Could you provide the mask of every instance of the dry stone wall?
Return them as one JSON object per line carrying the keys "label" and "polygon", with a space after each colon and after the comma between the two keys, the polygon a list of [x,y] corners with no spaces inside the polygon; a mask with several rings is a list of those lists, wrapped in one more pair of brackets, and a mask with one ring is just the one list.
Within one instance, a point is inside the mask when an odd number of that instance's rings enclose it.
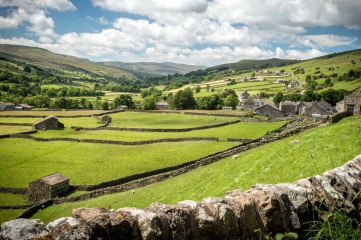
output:
{"label": "dry stone wall", "polygon": [[[344,208],[350,216],[356,216],[361,206],[361,154],[342,166],[322,174],[297,181],[293,183],[282,183],[273,185],[257,184],[247,191],[236,190],[229,192],[222,198],[206,198],[198,202],[190,200],[185,200],[173,205],[168,205],[160,203],[154,203],[145,209],[127,208],[122,208],[115,210],[109,210],[101,208],[84,208],[74,209],[71,217],[64,217],[49,223],[46,227],[42,224],[35,226],[32,232],[39,232],[43,235],[48,234],[49,239],[263,239],[257,231],[265,233],[272,233],[269,238],[274,239],[276,233],[294,232],[298,234],[300,239],[307,239],[305,229],[310,221],[319,221],[322,217],[319,210],[331,211],[336,208]],[[0,238],[15,239],[31,225],[33,220],[20,219],[7,222],[1,225]]]}

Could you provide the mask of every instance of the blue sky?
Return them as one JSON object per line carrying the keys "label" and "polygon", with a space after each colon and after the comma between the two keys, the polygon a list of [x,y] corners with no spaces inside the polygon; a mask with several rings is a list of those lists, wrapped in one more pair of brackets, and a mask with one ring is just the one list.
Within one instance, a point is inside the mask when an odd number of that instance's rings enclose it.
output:
{"label": "blue sky", "polygon": [[291,59],[308,59],[331,53],[361,48],[361,1],[349,0],[181,0],[175,1],[153,0],[0,0],[0,44],[15,44],[45,48],[53,52],[87,58],[93,61],[152,62],[172,62],[208,66],[248,59],[286,58]]}

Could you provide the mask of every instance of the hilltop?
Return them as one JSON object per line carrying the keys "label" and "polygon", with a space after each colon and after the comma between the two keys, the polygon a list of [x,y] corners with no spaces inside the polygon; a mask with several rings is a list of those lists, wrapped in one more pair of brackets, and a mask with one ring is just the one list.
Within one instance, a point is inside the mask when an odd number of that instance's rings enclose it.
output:
{"label": "hilltop", "polygon": [[45,73],[61,77],[76,79],[88,79],[99,80],[106,79],[110,80],[121,79],[137,79],[137,76],[133,73],[116,68],[102,65],[95,63],[87,59],[74,57],[67,55],[57,54],[47,50],[39,48],[16,45],[12,45],[0,44],[0,69],[7,70],[11,72],[24,74],[23,68],[27,65],[34,70],[40,73]]}
{"label": "hilltop", "polygon": [[203,66],[180,64],[169,62],[160,63],[154,62],[142,62],[130,63],[111,61],[106,61],[104,62],[100,62],[100,64],[117,68],[129,71],[129,70],[154,77],[155,76],[164,76],[169,74],[173,75],[174,74],[185,74],[189,72],[198,70],[199,69],[203,69],[207,68]]}

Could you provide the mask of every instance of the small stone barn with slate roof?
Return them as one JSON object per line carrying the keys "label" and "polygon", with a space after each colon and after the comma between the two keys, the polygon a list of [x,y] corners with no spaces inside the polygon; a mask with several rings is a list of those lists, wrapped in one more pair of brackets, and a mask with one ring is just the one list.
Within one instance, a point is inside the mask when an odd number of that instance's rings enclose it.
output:
{"label": "small stone barn with slate roof", "polygon": [[108,123],[109,121],[109,124],[112,120],[111,116],[107,115],[105,115],[100,118],[100,119],[102,123]]}
{"label": "small stone barn with slate roof", "polygon": [[69,178],[65,177],[65,176],[58,172],[41,178],[29,183],[28,192],[28,201],[31,202],[37,202],[43,200],[54,198],[62,195],[66,193],[69,189]]}
{"label": "small stone barn with slate roof", "polygon": [[33,124],[33,129],[35,130],[39,130],[56,129],[62,129],[64,128],[64,124],[60,122],[59,121],[55,116],[51,115]]}

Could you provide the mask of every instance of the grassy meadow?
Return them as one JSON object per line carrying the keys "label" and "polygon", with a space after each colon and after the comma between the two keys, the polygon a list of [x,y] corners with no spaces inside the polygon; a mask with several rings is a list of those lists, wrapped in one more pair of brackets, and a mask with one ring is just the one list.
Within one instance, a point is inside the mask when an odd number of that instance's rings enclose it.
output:
{"label": "grassy meadow", "polygon": [[[55,205],[37,213],[32,217],[35,219],[39,218],[45,222],[51,221],[63,216],[71,216],[72,208],[87,207],[103,207],[108,208],[133,207],[144,208],[155,202],[160,202],[172,204],[185,199],[200,200],[208,196],[222,197],[226,191],[237,189],[247,190],[253,185],[259,183],[269,183],[292,182],[302,178],[322,173],[333,168],[340,166],[361,153],[361,115],[345,119],[338,123],[309,130],[286,139],[271,143],[255,149],[240,153],[240,159],[234,160],[230,157],[209,165],[197,169],[169,180],[154,184],[136,190],[134,195],[131,191],[104,196],[86,201]],[[292,141],[297,140],[300,142],[296,144]]]}
{"label": "grassy meadow", "polygon": [[84,130],[77,131],[68,128],[62,131],[50,131],[52,130],[44,131],[40,131],[32,136],[42,138],[52,138],[56,137],[84,139],[91,139],[114,140],[124,141],[128,142],[150,140],[156,139],[177,138],[202,137],[214,137],[219,138],[219,141],[225,141],[229,138],[256,139],[262,136],[268,132],[276,129],[282,126],[286,122],[283,121],[279,122],[262,122],[258,123],[246,122],[241,122],[233,124],[215,128],[185,132],[141,132],[125,131],[103,130],[88,131]]}
{"label": "grassy meadow", "polygon": [[0,181],[2,186],[11,187],[27,187],[28,183],[43,176],[51,174],[58,171],[70,178],[71,184],[94,184],[126,176],[133,174],[166,167],[194,160],[202,157],[234,146],[237,143],[204,141],[192,142],[164,143],[143,145],[137,146],[133,145],[129,146],[85,143],[63,142],[38,142],[27,139],[12,139],[0,139],[0,150],[2,153],[0,156]]}

